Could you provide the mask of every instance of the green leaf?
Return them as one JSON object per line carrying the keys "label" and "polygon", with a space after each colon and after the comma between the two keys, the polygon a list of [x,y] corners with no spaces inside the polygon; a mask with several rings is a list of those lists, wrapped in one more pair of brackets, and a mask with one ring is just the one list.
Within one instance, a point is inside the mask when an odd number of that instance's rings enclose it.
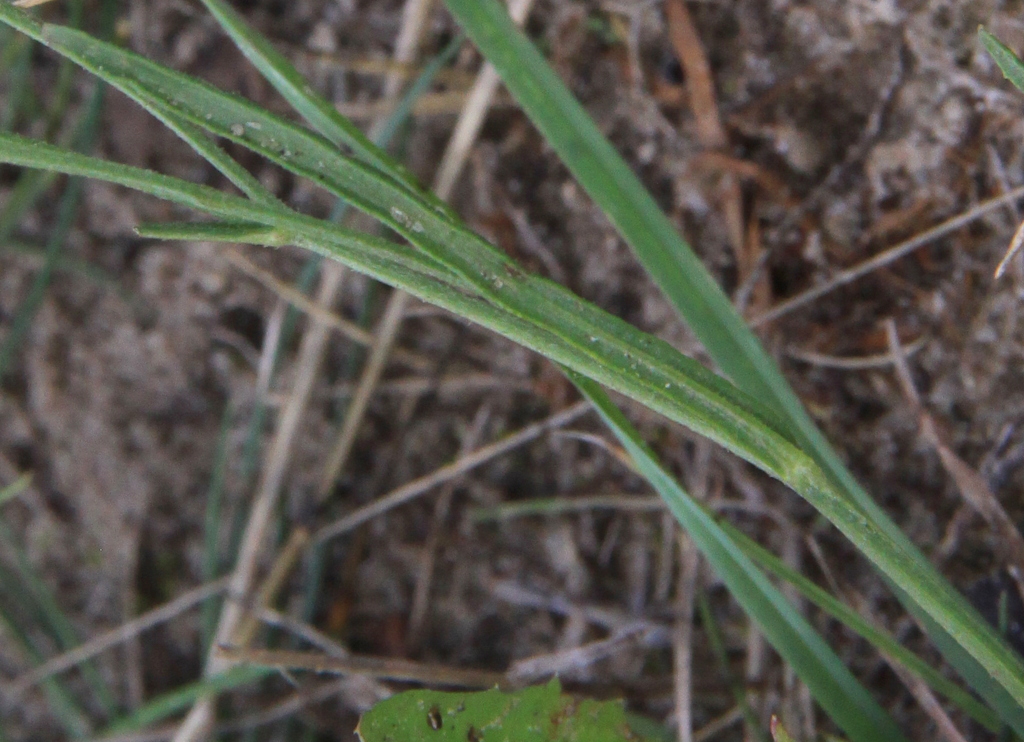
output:
{"label": "green leaf", "polygon": [[[419,251],[355,233],[281,209],[272,209],[211,189],[148,172],[87,158],[6,134],[0,138],[0,153],[5,161],[107,179],[234,221],[265,221],[294,234],[295,243],[334,257],[361,271],[465,316],[639,401],[717,441],[792,486],[846,534],[862,552],[900,583],[970,649],[1006,689],[1024,699],[1024,676],[1019,663],[990,628],[975,620],[968,606],[934,571],[925,570],[838,492],[822,471],[759,413],[759,406],[721,380],[709,381],[709,373],[665,344],[608,315],[601,328],[589,323],[602,312],[569,294],[551,300],[557,286],[524,275],[514,266],[501,277],[485,270],[470,279],[450,273]],[[515,290],[516,301],[506,304],[505,282]],[[482,296],[472,295],[483,285]],[[447,259],[443,250],[434,253]]]}
{"label": "green leaf", "polygon": [[224,672],[168,692],[148,702],[128,715],[116,721],[103,731],[103,736],[127,733],[148,726],[190,707],[201,698],[252,683],[274,673],[271,669],[246,666],[236,666]]}
{"label": "green leaf", "polygon": [[[669,347],[576,298],[556,284],[523,274],[517,265],[433,204],[415,185],[397,181],[374,167],[336,152],[331,142],[230,95],[67,29],[48,27],[38,32],[48,43],[143,97],[161,100],[185,121],[253,149],[296,174],[307,177],[374,216],[407,239],[413,248],[352,233],[272,204],[261,204],[142,171],[91,161],[13,137],[0,138],[0,153],[10,162],[105,178],[191,207],[228,222],[257,223],[290,236],[293,241],[487,326],[712,438],[792,486],[825,515],[920,606],[924,615],[958,640],[983,670],[1019,712],[1024,696],[1024,667],[960,596],[956,594],[871,502],[851,496],[852,478],[837,490],[840,474],[828,475],[796,445],[806,434],[780,422],[777,403],[765,403],[723,381]],[[0,20],[16,12],[0,3]]]}
{"label": "green leaf", "polygon": [[249,26],[242,17],[227,4],[219,0],[201,0],[238,48],[284,98],[321,134],[337,146],[348,145],[357,156],[398,182],[413,182],[413,177],[405,167],[395,161],[379,148],[349,120],[339,114],[333,105],[314,91],[303,77],[285,57],[275,50],[268,40]]}
{"label": "green leaf", "polygon": [[997,715],[901,644],[893,637],[863,618],[856,612],[803,575],[787,566],[783,561],[725,521],[718,521],[719,527],[753,562],[791,584],[807,599],[865,639],[874,647],[896,661],[913,674],[925,681],[929,687],[953,702],[989,731],[998,732],[1000,727]]}
{"label": "green leaf", "polygon": [[444,692],[429,690],[406,691],[380,702],[362,716],[356,731],[362,742],[481,742],[492,738],[520,742],[639,742],[639,738],[630,729],[621,703],[579,699],[561,693],[560,681],[553,679],[547,685],[529,687],[513,693],[502,692],[496,689],[478,692]]}
{"label": "green leaf", "polygon": [[1024,63],[1016,54],[989,32],[983,28],[979,28],[979,37],[987,50],[997,64],[1004,75],[1019,91],[1024,92]]}
{"label": "green leaf", "polygon": [[[943,583],[946,595],[954,593],[923,555],[859,485],[809,417],[779,371],[694,254],[639,181],[532,44],[510,20],[504,8],[493,0],[445,0],[448,8],[500,74],[506,86],[591,197],[611,219],[653,279],[680,312],[715,361],[741,388],[784,415],[789,430],[839,488],[839,493],[862,510],[866,528],[883,532],[902,559],[914,561],[914,573],[927,576],[931,584]],[[947,618],[926,608],[913,596],[920,595],[920,586],[901,584],[889,569],[876,561],[900,600],[924,626],[942,653],[1019,734],[1024,736],[1024,700],[1018,692],[1008,693],[1008,684],[1015,684],[1009,676],[997,680],[991,666],[977,660],[976,640],[991,646],[994,634],[981,617],[957,594],[955,610],[971,628],[967,633],[949,631]]]}
{"label": "green leaf", "polygon": [[897,725],[861,685],[802,615],[798,613],[702,505],[693,499],[659,463],[638,432],[599,386],[571,371],[567,371],[570,378],[592,403],[633,460],[638,470],[659,493],[673,514],[726,585],[734,599],[740,604],[776,650],[807,685],[815,699],[851,740],[896,742],[905,739]]}
{"label": "green leaf", "polygon": [[786,730],[777,717],[773,715],[771,721],[770,731],[774,742],[796,742]]}
{"label": "green leaf", "polygon": [[0,488],[0,506],[12,499],[22,492],[31,484],[32,476],[31,472],[26,472],[10,484]]}

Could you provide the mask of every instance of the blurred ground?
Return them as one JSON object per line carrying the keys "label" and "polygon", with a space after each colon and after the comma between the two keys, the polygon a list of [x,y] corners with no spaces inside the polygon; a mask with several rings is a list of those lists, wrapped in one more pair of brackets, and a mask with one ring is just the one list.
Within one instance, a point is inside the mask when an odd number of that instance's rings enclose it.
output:
{"label": "blurred ground", "polygon": [[[1020,102],[976,41],[981,23],[1018,51],[1024,43],[1017,5],[983,2],[700,2],[688,6],[711,67],[726,144],[708,149],[660,2],[541,1],[527,28],[730,294],[740,297],[751,320],[846,269],[1024,182]],[[114,283],[99,283],[73,270],[59,270],[0,389],[0,486],[30,471],[33,483],[0,514],[84,640],[203,582],[204,520],[223,421],[227,415],[225,500],[219,536],[225,548],[252,499],[279,411],[296,377],[297,338],[287,345],[267,396],[259,391],[259,360],[283,308],[281,296],[243,271],[223,246],[150,242],[132,233],[137,223],[182,217],[164,204],[92,183],[64,253],[102,269]],[[678,563],[672,521],[659,512],[592,508],[568,515],[475,522],[471,511],[530,498],[650,494],[594,436],[609,437],[589,415],[455,479],[449,511],[435,514],[436,489],[326,544],[312,624],[362,653],[502,671],[513,661],[597,641],[643,620],[669,628],[676,616]],[[1015,523],[1023,517],[1024,328],[1017,321],[1024,276],[1019,261],[998,281],[991,276],[1021,215],[1011,206],[993,210],[887,266],[759,326],[760,336],[856,475],[958,587],[966,590],[1003,567],[992,530],[973,514],[919,429],[889,359],[884,321],[894,320],[922,400],[955,452],[980,471]],[[322,469],[365,353],[335,333],[295,440],[283,489],[279,537],[301,524],[315,529],[458,456],[567,407],[577,395],[550,364],[500,339],[414,302],[345,468],[326,503],[315,497]],[[522,261],[621,317],[696,353],[695,345],[609,225],[506,96],[490,114],[453,199],[472,225]],[[831,581],[915,649],[935,657],[862,560],[796,496],[718,451],[699,445],[684,431],[634,409],[645,431],[683,481],[730,512],[733,521],[820,582]],[[238,7],[324,91],[364,124],[373,112],[401,18],[401,2],[249,1]],[[124,6],[120,25],[135,50],[281,111],[287,110],[198,7],[180,0],[139,0]],[[728,646],[732,679],[746,682],[759,715],[784,712],[801,735],[832,730],[821,713],[810,715],[806,694],[753,633],[710,571],[701,566],[696,590],[707,598]],[[191,611],[145,634],[139,644],[103,654],[97,664],[126,708],[200,677],[199,620]],[[634,709],[664,720],[672,709],[672,655],[665,631],[653,631],[594,664],[561,666],[562,677],[583,693],[626,695]],[[111,92],[98,149],[103,157],[217,184],[207,166],[132,103]],[[479,62],[469,48],[402,137],[400,150],[423,182],[430,183],[462,99]],[[837,651],[918,740],[934,734],[932,723],[868,645],[810,611]],[[735,706],[728,683],[697,626],[693,723],[698,729]],[[30,290],[39,258],[0,248],[0,338]],[[53,739],[61,736],[42,692],[2,705],[8,739]],[[362,700],[350,691],[295,715],[323,739],[347,739]],[[387,294],[349,273],[335,310],[373,329]],[[320,216],[332,203],[305,184],[236,152],[282,198]],[[251,249],[244,257],[291,285],[308,258],[299,251]],[[293,692],[283,679],[232,697],[227,716],[245,717]],[[56,197],[44,199],[14,233],[18,242],[42,246],[55,218]],[[424,58],[441,49],[456,31],[448,14],[436,8],[426,29]],[[311,572],[296,570],[276,607],[300,616]],[[253,417],[265,397],[269,411],[254,469],[243,456]],[[0,677],[11,680],[31,666],[12,641],[0,640]],[[434,566],[422,627],[410,619],[417,581],[430,559]],[[54,56],[39,51],[31,75],[37,91],[53,83]],[[0,169],[0,204],[9,199],[17,172]],[[15,564],[13,544],[3,543],[0,564]],[[718,738],[739,739],[743,725],[735,723]],[[85,99],[91,84],[80,79],[73,100]],[[306,691],[324,681],[299,675]],[[44,654],[57,650],[35,631]],[[970,740],[986,734],[962,723]],[[56,2],[41,13],[60,20]]]}

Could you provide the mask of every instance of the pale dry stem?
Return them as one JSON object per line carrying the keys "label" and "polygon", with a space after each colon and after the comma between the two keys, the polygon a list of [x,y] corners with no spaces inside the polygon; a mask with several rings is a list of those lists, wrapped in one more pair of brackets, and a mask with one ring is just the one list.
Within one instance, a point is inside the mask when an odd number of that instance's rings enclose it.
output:
{"label": "pale dry stem", "polygon": [[999,208],[1024,198],[1024,185],[1009,192],[985,201],[909,239],[902,242],[855,266],[839,272],[831,279],[781,302],[768,311],[748,322],[752,328],[757,328],[817,299],[872,272],[890,264],[914,251],[947,235]]}

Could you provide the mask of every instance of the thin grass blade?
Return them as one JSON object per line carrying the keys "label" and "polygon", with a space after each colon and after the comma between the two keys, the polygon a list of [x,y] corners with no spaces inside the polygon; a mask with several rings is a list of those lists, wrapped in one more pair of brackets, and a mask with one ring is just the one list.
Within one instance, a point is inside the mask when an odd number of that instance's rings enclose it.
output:
{"label": "thin grass blade", "polygon": [[[243,199],[167,177],[64,152],[48,145],[7,135],[0,137],[0,156],[9,162],[111,180],[228,220],[268,222],[293,234],[295,243],[342,261],[352,267],[471,319],[648,406],[718,442],[793,487],[845,534],[865,555],[898,583],[968,649],[1009,694],[1024,701],[1024,667],[995,633],[935,571],[925,568],[837,491],[828,476],[760,413],[761,407],[720,380],[708,384],[705,370],[696,371],[693,361],[680,356],[667,364],[675,350],[572,296],[563,299],[577,303],[583,314],[606,316],[604,329],[562,321],[564,310],[544,294],[555,290],[553,284],[540,290],[513,265],[505,279],[483,271],[472,279],[448,271],[421,251],[347,231],[285,210],[268,210]],[[517,293],[512,304],[502,303],[506,279]],[[496,277],[501,284],[486,288]],[[603,334],[588,336],[588,330]]]}
{"label": "thin grass blade", "polygon": [[[75,739],[86,737],[91,730],[87,716],[64,685],[57,679],[49,678],[41,684],[50,707],[70,738]],[[21,629],[19,623],[6,607],[2,589],[0,589],[0,631],[21,649],[35,665],[42,663],[43,657],[26,632]]]}
{"label": "thin grass blade", "polygon": [[332,104],[314,91],[306,80],[284,56],[279,53],[265,37],[257,32],[232,8],[221,0],[201,0],[242,53],[303,118],[309,122],[317,131],[337,146],[346,145],[352,149],[356,156],[399,182],[413,182],[414,178],[408,170],[385,153],[348,119],[338,113]]}
{"label": "thin grass blade", "polygon": [[[883,531],[906,559],[914,560],[916,573],[929,573],[930,583],[941,579],[926,559],[858,484],[809,417],[777,368],[690,249],[633,174],[533,46],[509,19],[505,10],[495,0],[446,0],[446,5],[501,76],[507,87],[590,195],[615,224],[647,270],[701,340],[711,356],[740,387],[777,409],[787,420],[789,430],[824,469],[849,500],[861,509],[871,529]],[[1020,735],[1024,735],[1024,701],[1019,694],[1009,695],[1005,683],[992,681],[992,668],[978,661],[976,651],[960,647],[961,636],[973,645],[973,639],[944,630],[945,620],[928,611],[908,596],[919,591],[919,586],[892,585],[907,609],[923,624],[942,653]],[[995,634],[963,600],[956,611],[970,615],[971,634]]]}
{"label": "thin grass blade", "polygon": [[[42,625],[62,652],[69,650],[81,643],[75,627],[61,608],[53,593],[36,571],[4,520],[0,519],[0,537],[14,554],[17,573],[3,580],[4,586],[16,592],[24,608],[34,612],[39,620],[33,624]],[[105,713],[109,716],[116,714],[117,704],[94,662],[88,662],[81,665],[83,675]],[[37,663],[43,659],[29,641],[25,646]],[[68,708],[65,702],[62,707]]]}
{"label": "thin grass blade", "polygon": [[31,473],[26,472],[10,484],[0,488],[0,507],[8,501],[14,498],[23,491],[31,484],[32,478]]}
{"label": "thin grass blade", "polygon": [[1020,92],[1024,92],[1024,62],[1008,47],[984,28],[979,28],[979,36],[986,49],[996,62],[1003,74]]}
{"label": "thin grass blade", "polygon": [[663,498],[666,504],[729,589],[732,596],[744,609],[772,645],[808,686],[815,699],[854,742],[905,740],[900,729],[850,672],[804,617],[800,615],[703,506],[692,498],[659,463],[638,432],[603,390],[592,381],[568,370],[569,377],[592,403],[633,460],[638,470]]}
{"label": "thin grass blade", "polygon": [[[228,401],[223,412],[206,498],[206,508],[204,520],[204,544],[201,576],[204,583],[210,582],[218,576],[223,565],[221,546],[223,541],[222,517],[227,469],[229,436],[233,415],[232,406]],[[202,644],[204,655],[208,652],[216,630],[216,624],[221,601],[216,599],[211,599],[203,603],[201,610]]]}
{"label": "thin grass blade", "polygon": [[749,703],[747,690],[744,683],[735,676],[731,669],[724,638],[721,630],[708,601],[705,593],[698,593],[696,606],[700,616],[701,626],[707,638],[707,643],[716,660],[718,668],[733,696],[734,701],[741,712],[746,726],[744,737],[751,737],[759,742],[768,742],[766,733]]}
{"label": "thin grass blade", "polygon": [[951,701],[992,733],[1000,730],[999,718],[994,712],[929,665],[886,632],[863,618],[858,613],[798,572],[792,569],[776,556],[725,521],[720,521],[719,526],[735,545],[760,567],[793,585],[803,596],[866,640],[877,649],[895,660],[912,673],[925,681],[931,688]]}
{"label": "thin grass blade", "polygon": [[190,707],[200,698],[210,695],[214,695],[252,683],[276,672],[272,669],[246,666],[237,666],[225,672],[171,691],[149,702],[131,714],[115,722],[104,730],[101,736],[112,736],[131,732],[158,722],[174,714]]}

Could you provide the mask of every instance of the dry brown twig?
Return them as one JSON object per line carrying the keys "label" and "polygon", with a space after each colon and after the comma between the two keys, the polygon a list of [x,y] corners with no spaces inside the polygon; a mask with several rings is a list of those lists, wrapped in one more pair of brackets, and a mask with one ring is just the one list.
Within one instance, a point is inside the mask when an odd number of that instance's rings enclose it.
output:
{"label": "dry brown twig", "polygon": [[382,680],[441,684],[471,688],[486,688],[505,683],[505,674],[497,672],[445,666],[402,659],[355,655],[350,653],[342,657],[328,655],[321,652],[281,650],[247,649],[223,645],[216,648],[215,654],[224,661],[234,664],[247,664],[278,668],[282,670],[304,670],[316,673],[358,674]]}
{"label": "dry brown twig", "polygon": [[[669,39],[684,72],[689,102],[695,118],[698,142],[707,150],[723,150],[728,144],[728,138],[720,117],[711,69],[698,32],[684,0],[665,0],[664,8],[668,29]],[[721,205],[730,243],[739,267],[740,281],[746,278],[757,256],[746,251],[741,189],[737,178],[729,172],[723,172],[720,183]]]}
{"label": "dry brown twig", "polygon": [[749,321],[751,328],[757,328],[817,299],[872,272],[888,265],[918,249],[935,241],[997,209],[1024,198],[1024,185],[997,197],[987,200],[961,213],[850,268],[839,272],[829,280],[778,303],[773,308]]}
{"label": "dry brown twig", "polygon": [[[443,487],[435,503],[427,539],[422,548],[422,557],[415,581],[406,634],[406,646],[415,651],[421,641],[425,627],[430,593],[438,547],[446,518],[450,510],[454,489],[455,480],[449,480]],[[476,447],[490,416],[490,404],[484,403],[479,409],[460,446],[459,458],[464,458]]]}
{"label": "dry brown twig", "polygon": [[678,613],[673,631],[674,687],[675,717],[678,742],[694,742],[692,711],[693,699],[693,617],[700,561],[700,553],[692,539],[680,530],[678,539],[679,551],[679,574],[677,584],[676,609]]}
{"label": "dry brown twig", "polygon": [[14,701],[26,690],[54,675],[66,671],[114,646],[151,628],[167,621],[225,590],[228,584],[228,577],[223,577],[192,589],[165,604],[91,639],[74,649],[51,658],[42,664],[13,679],[4,691]]}
{"label": "dry brown twig", "polygon": [[891,351],[896,360],[897,375],[904,394],[917,411],[921,437],[935,449],[945,470],[953,479],[962,497],[981,516],[997,535],[996,540],[1001,557],[1020,594],[1024,599],[1024,538],[982,476],[955,453],[945,441],[934,419],[924,408],[911,376],[905,355],[902,350],[894,321],[889,318],[886,322],[886,330]]}
{"label": "dry brown twig", "polygon": [[994,278],[998,279],[1003,275],[1013,258],[1024,246],[1024,221],[1021,221],[1012,237],[1006,252],[994,271]]}
{"label": "dry brown twig", "polygon": [[322,527],[314,533],[312,544],[317,545],[343,534],[397,506],[403,504],[497,456],[534,439],[548,431],[569,423],[590,410],[589,402],[580,402],[538,423],[527,426],[518,432],[474,451],[441,468],[397,488],[388,494],[375,500],[332,523]]}

